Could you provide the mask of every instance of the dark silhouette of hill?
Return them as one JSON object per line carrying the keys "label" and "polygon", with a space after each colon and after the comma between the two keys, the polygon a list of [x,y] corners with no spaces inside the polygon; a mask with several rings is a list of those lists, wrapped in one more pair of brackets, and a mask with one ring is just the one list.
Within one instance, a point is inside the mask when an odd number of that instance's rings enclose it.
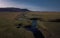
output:
{"label": "dark silhouette of hill", "polygon": [[14,8],[0,8],[0,12],[22,12],[31,11],[27,9],[26,9]]}

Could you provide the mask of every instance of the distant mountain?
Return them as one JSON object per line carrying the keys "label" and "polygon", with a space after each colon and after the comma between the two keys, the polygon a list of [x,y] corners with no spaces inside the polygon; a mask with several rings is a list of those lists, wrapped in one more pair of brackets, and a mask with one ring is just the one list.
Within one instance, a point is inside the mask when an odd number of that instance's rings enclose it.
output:
{"label": "distant mountain", "polygon": [[27,9],[26,9],[14,8],[0,8],[0,12],[22,12],[31,11]]}

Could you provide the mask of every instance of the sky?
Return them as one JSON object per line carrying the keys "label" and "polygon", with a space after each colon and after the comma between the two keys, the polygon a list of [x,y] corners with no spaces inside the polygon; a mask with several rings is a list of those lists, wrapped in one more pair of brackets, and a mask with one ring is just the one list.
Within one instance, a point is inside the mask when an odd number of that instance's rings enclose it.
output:
{"label": "sky", "polygon": [[28,9],[34,11],[60,11],[60,0],[0,0],[0,7],[4,7],[2,8],[8,7],[12,7],[21,8]]}

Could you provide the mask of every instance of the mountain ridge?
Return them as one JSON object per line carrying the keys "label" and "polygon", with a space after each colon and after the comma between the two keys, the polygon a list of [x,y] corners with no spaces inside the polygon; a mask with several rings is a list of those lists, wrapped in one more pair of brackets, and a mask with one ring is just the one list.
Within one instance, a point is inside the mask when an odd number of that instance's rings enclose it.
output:
{"label": "mountain ridge", "polygon": [[18,8],[8,7],[10,8],[0,8],[0,12],[22,12],[31,11],[27,9],[22,9]]}

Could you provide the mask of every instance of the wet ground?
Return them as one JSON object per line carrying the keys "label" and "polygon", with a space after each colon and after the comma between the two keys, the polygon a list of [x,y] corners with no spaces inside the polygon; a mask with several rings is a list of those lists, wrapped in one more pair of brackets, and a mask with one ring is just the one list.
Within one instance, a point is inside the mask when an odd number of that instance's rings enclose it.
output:
{"label": "wet ground", "polygon": [[31,31],[33,33],[34,37],[35,38],[44,38],[44,36],[40,30],[39,31],[37,27],[36,29],[37,23],[36,19],[35,21],[34,19],[32,22],[32,25],[22,26],[22,24],[18,24],[17,27],[18,28],[22,27],[26,29],[27,31]]}

